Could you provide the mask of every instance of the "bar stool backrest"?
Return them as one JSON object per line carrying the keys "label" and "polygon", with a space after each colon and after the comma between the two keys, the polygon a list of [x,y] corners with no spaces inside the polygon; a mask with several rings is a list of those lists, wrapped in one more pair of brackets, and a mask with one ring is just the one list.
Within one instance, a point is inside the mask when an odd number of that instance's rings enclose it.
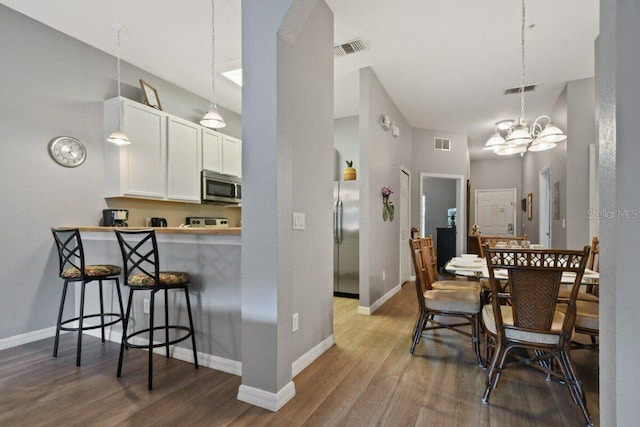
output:
{"label": "bar stool backrest", "polygon": [[77,273],[72,276],[78,280],[84,280],[85,266],[84,252],[82,242],[80,235],[79,229],[65,229],[51,228],[58,252],[59,264],[59,276],[62,277],[64,271],[71,269],[77,270]]}
{"label": "bar stool backrest", "polygon": [[125,279],[125,283],[129,284],[129,277],[134,274],[143,274],[154,280],[155,285],[160,283],[160,272],[158,250],[156,236],[154,230],[135,230],[127,231],[116,229],[115,231],[122,254]]}

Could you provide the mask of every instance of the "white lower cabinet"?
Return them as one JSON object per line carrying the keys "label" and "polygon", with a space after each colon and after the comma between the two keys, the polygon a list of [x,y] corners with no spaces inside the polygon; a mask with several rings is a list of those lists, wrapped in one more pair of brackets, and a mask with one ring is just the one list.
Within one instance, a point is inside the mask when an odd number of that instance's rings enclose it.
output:
{"label": "white lower cabinet", "polygon": [[168,168],[167,181],[168,185],[167,200],[200,202],[200,176],[201,154],[201,127],[185,120],[174,117],[168,117],[167,122],[168,135],[167,139],[168,155]]}
{"label": "white lower cabinet", "polygon": [[[125,98],[114,98],[104,102],[105,147],[104,151],[105,165],[105,197],[132,197],[200,203],[201,170],[205,169],[241,177],[241,141],[237,139],[203,127],[199,125]],[[132,143],[122,147],[106,142],[106,138],[118,127],[118,102],[122,102],[122,129]]]}

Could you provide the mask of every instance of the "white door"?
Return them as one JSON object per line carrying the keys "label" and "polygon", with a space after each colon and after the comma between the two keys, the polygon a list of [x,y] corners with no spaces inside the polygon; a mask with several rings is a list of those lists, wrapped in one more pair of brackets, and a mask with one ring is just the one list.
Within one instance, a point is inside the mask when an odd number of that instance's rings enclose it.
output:
{"label": "white door", "polygon": [[503,190],[476,190],[475,223],[477,224],[480,232],[485,235],[515,235],[515,226],[516,222],[515,217],[516,189],[505,189]]}
{"label": "white door", "polygon": [[409,195],[410,177],[408,173],[404,170],[401,171],[400,196],[400,278],[400,283],[410,280],[411,269],[410,262],[410,252],[408,243],[410,236],[410,199]]}

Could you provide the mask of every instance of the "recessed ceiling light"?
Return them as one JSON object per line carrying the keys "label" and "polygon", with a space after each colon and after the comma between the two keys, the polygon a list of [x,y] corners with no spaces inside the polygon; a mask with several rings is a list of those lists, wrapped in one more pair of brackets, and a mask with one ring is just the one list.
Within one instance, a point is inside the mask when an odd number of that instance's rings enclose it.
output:
{"label": "recessed ceiling light", "polygon": [[222,75],[236,84],[241,87],[242,87],[242,68],[238,68],[238,69],[231,70],[221,73]]}
{"label": "recessed ceiling light", "polygon": [[502,120],[495,123],[496,127],[500,130],[508,130],[514,124],[514,120],[508,119],[504,119],[506,120]]}

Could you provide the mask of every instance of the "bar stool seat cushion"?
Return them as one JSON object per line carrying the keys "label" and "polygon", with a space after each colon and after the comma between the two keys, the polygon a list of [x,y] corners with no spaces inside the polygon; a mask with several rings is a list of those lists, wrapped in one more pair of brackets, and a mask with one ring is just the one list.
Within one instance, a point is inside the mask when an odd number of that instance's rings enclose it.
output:
{"label": "bar stool seat cushion", "polygon": [[[96,277],[113,276],[121,274],[121,269],[119,266],[111,265],[85,265],[85,269],[84,274],[88,277]],[[80,270],[74,267],[66,269],[62,272],[61,277],[67,279],[73,278],[77,278],[81,277]]]}
{"label": "bar stool seat cushion", "polygon": [[[184,285],[190,282],[190,276],[188,273],[184,272],[167,271],[167,272],[159,272],[160,286]],[[128,282],[128,286],[139,287],[151,287],[156,285],[154,278],[144,273],[129,275]]]}

